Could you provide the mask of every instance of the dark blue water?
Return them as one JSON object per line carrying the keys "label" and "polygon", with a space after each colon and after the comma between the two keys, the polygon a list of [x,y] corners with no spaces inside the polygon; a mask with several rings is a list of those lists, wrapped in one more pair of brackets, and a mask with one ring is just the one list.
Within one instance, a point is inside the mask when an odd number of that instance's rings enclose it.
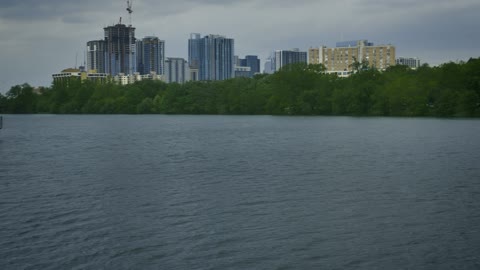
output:
{"label": "dark blue water", "polygon": [[4,118],[4,129],[0,130],[0,269],[480,269],[480,120],[320,117],[216,116],[8,116]]}

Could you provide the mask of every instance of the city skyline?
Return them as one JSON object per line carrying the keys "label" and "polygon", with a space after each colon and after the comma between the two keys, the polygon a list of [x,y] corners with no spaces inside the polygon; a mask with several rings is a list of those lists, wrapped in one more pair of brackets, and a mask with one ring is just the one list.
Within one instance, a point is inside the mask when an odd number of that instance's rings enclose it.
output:
{"label": "city skyline", "polygon": [[[480,23],[474,18],[480,9],[480,2],[466,0],[457,2],[445,1],[382,1],[372,0],[318,1],[302,0],[294,2],[286,1],[243,1],[239,3],[232,1],[193,0],[162,3],[151,0],[134,0],[132,25],[136,28],[136,37],[156,36],[165,41],[165,56],[188,58],[188,40],[190,33],[217,34],[224,35],[235,40],[235,55],[242,57],[246,55],[258,55],[263,64],[272,51],[298,48],[303,51],[323,45],[333,47],[337,41],[367,39],[377,44],[393,44],[396,48],[398,57],[419,57],[422,62],[433,65],[480,56],[479,38],[476,33]],[[0,92],[5,93],[12,85],[28,83],[34,86],[50,86],[51,75],[66,68],[83,65],[87,41],[102,39],[103,28],[117,24],[120,18],[127,23],[126,1],[62,1],[52,0],[39,2],[30,0],[15,1],[4,0],[0,9],[0,34],[3,38],[0,42],[0,60],[3,64],[0,73]]]}

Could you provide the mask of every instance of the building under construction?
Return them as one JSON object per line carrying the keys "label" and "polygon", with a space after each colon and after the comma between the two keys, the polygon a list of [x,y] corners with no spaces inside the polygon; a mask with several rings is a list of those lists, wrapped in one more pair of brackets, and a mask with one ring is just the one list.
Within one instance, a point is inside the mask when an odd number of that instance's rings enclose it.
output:
{"label": "building under construction", "polygon": [[105,72],[114,76],[120,73],[129,74],[133,74],[136,70],[135,40],[135,27],[125,25],[120,22],[118,24],[104,28],[105,38]]}

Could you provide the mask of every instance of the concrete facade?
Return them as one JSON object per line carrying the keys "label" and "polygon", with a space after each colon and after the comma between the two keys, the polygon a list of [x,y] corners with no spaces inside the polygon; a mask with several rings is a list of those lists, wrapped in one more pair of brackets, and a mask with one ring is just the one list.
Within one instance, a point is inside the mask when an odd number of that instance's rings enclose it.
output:
{"label": "concrete facade", "polygon": [[186,60],[182,58],[167,58],[165,65],[166,69],[165,70],[165,74],[166,82],[169,83],[179,83],[181,84],[186,82],[190,80],[190,69],[188,64]]}
{"label": "concrete facade", "polygon": [[340,47],[328,48],[324,46],[309,49],[309,64],[323,64],[326,68],[327,72],[333,73],[336,72],[352,72],[353,68],[352,64],[356,61],[361,62],[365,60],[371,68],[375,68],[379,70],[384,70],[396,64],[395,59],[395,46],[389,45],[375,45],[365,40],[356,41],[356,46],[350,46],[354,44],[353,41],[340,43],[337,45],[350,45],[346,47]]}
{"label": "concrete facade", "polygon": [[419,58],[412,58],[402,57],[398,57],[396,60],[396,64],[399,65],[405,65],[413,69],[416,69],[420,67],[421,63]]}

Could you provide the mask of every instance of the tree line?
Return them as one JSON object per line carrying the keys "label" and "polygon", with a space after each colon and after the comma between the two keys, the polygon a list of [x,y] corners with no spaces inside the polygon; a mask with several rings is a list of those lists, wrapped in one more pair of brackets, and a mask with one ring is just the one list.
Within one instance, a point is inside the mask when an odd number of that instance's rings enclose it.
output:
{"label": "tree line", "polygon": [[310,115],[390,116],[476,117],[480,117],[480,59],[471,59],[466,62],[443,64],[437,67],[422,66],[416,70],[412,70],[405,66],[393,66],[382,72],[374,69],[362,68],[358,64],[356,72],[347,78],[341,78],[333,74],[326,74],[322,65],[295,64],[287,66],[278,72],[270,75],[257,75],[253,78],[237,78],[221,81],[188,82],[184,84],[166,83],[159,81],[146,80],[123,86],[112,83],[97,83],[89,81],[70,80],[62,82],[54,82],[51,87],[43,88],[38,91],[27,84],[13,86],[5,95],[0,94],[0,113],[43,113],[66,114],[231,114]]}

